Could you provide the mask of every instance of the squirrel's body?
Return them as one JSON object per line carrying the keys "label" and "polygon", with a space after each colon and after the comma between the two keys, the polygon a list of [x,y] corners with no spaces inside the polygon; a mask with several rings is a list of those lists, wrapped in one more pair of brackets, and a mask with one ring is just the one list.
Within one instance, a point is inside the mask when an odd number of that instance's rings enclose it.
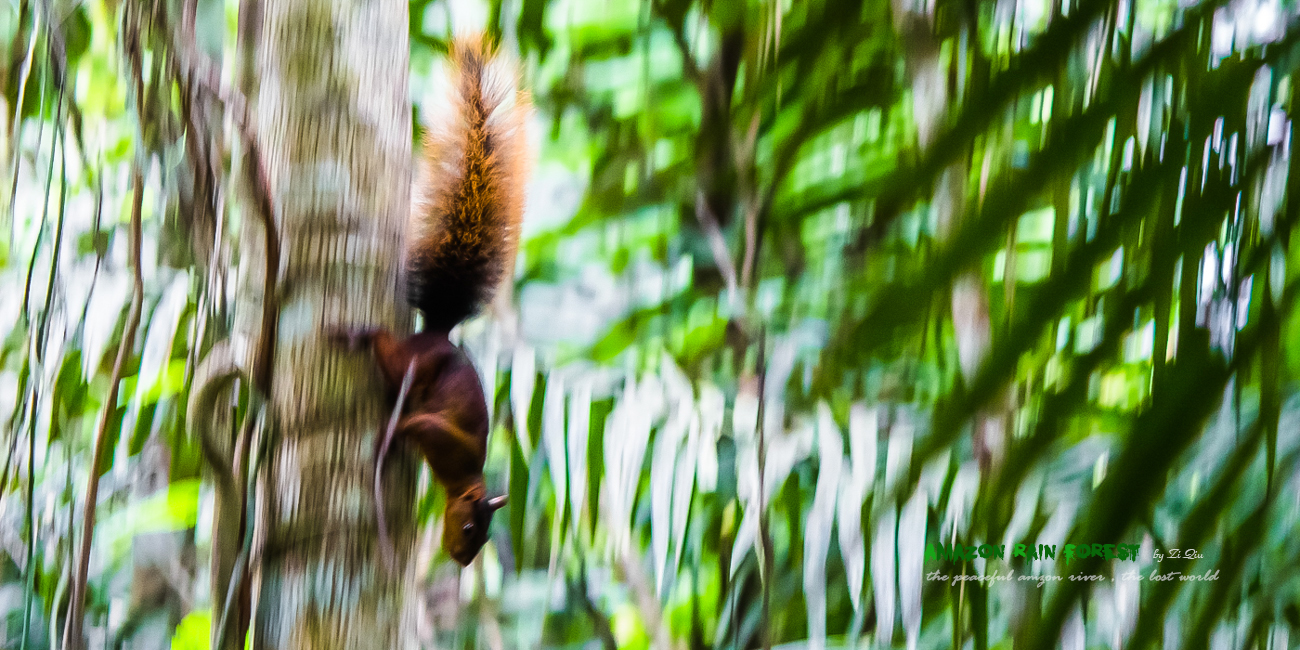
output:
{"label": "squirrel's body", "polygon": [[[414,364],[414,374],[410,390],[404,401],[403,413],[408,416],[399,420],[397,434],[416,443],[439,481],[451,493],[460,494],[480,480],[486,453],[488,414],[484,393],[477,371],[466,353],[450,341],[445,333],[424,331],[401,341],[382,329],[372,334],[372,346],[388,387],[400,387],[408,366]],[[424,427],[416,416],[422,414],[437,414],[445,421],[436,436],[422,435]]]}
{"label": "squirrel's body", "polygon": [[[512,267],[522,209],[523,121],[526,103],[514,88],[513,77],[494,77],[489,50],[477,40],[456,42],[450,50],[454,91],[447,125],[426,135],[421,167],[413,194],[407,268],[410,304],[423,312],[426,330],[403,340],[382,329],[344,331],[338,334],[351,347],[368,346],[374,351],[380,372],[401,410],[393,437],[416,444],[447,493],[443,545],[454,560],[467,565],[485,543],[492,513],[504,504],[504,497],[488,498],[483,479],[489,421],[487,401],[477,372],[466,353],[448,340],[451,329],[484,306]],[[389,435],[381,435],[375,470],[377,502],[382,500],[378,487]],[[378,503],[381,541],[386,542],[382,503]],[[398,394],[409,370],[411,375],[404,398]]]}

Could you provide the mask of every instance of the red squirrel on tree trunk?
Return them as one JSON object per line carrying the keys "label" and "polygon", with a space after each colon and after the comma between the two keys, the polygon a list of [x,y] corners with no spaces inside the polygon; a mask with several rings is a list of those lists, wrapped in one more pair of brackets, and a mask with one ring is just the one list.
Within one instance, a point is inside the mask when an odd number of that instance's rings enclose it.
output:
{"label": "red squirrel on tree trunk", "polygon": [[489,423],[487,400],[477,372],[466,353],[448,340],[451,329],[484,306],[513,266],[523,205],[526,99],[516,88],[514,74],[495,69],[490,48],[477,38],[454,41],[450,51],[452,90],[450,115],[444,125],[426,134],[421,166],[413,195],[406,267],[409,289],[408,302],[423,313],[425,330],[402,341],[384,329],[338,330],[332,336],[352,349],[371,348],[395,404],[396,425],[380,435],[375,464],[376,500],[382,548],[390,554],[378,480],[391,435],[416,444],[447,494],[442,545],[451,557],[467,566],[485,545],[492,514],[505,504],[505,496],[488,497],[483,478]]}

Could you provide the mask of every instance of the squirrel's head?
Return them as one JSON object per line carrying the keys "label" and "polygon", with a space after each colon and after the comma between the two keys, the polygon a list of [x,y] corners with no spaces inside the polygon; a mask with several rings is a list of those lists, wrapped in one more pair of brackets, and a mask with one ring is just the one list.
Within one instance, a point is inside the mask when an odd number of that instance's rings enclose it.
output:
{"label": "squirrel's head", "polygon": [[478,554],[487,539],[493,513],[507,503],[507,496],[487,497],[481,487],[448,500],[444,518],[443,547],[452,558],[463,566],[468,566]]}

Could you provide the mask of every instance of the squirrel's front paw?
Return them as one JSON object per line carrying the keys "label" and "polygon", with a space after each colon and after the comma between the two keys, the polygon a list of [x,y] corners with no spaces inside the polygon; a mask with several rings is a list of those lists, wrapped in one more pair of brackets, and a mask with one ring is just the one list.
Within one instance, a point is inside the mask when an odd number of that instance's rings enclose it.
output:
{"label": "squirrel's front paw", "polygon": [[326,333],[328,340],[336,344],[344,346],[350,351],[354,351],[364,346],[368,346],[376,330],[372,329],[348,328],[342,326],[329,329]]}

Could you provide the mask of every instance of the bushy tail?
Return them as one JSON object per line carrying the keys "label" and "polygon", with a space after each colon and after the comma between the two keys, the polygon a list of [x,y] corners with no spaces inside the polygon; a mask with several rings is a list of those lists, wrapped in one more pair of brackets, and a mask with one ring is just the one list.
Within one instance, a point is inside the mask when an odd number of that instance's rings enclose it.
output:
{"label": "bushy tail", "polygon": [[489,302],[498,285],[513,266],[522,214],[526,151],[524,124],[528,110],[526,98],[516,90],[516,75],[493,60],[490,48],[477,38],[456,41],[450,50],[452,89],[449,113],[443,124],[435,124],[425,137],[423,159],[413,198],[411,233],[408,258],[409,302],[424,313],[426,330],[447,331]]}

